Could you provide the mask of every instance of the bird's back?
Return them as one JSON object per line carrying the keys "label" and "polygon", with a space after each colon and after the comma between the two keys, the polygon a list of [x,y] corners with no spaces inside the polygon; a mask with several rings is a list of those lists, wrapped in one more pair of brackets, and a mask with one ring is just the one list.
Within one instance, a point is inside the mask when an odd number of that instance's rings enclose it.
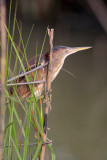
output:
{"label": "bird's back", "polygon": [[[31,70],[39,66],[41,66],[45,64],[47,61],[48,63],[49,57],[49,52],[46,53],[41,56],[40,55],[32,57],[25,66],[25,68],[26,72]],[[46,78],[46,68],[48,67],[44,66],[46,67],[41,67],[41,68],[37,70],[37,73],[36,70],[34,74],[34,72],[32,72],[29,74],[27,76],[30,82],[35,81],[44,80],[45,82]],[[29,97],[29,96],[31,92],[28,84],[24,85],[18,85],[16,89],[16,91],[18,95],[21,99],[28,97]],[[36,97],[40,96],[44,87],[44,86],[43,82],[42,84],[35,84],[34,87],[34,92]],[[26,80],[25,76],[23,76],[19,78],[15,81],[18,83],[25,83],[26,81]],[[14,91],[13,87],[11,87],[10,90],[10,94],[13,95]],[[23,73],[22,71],[21,74]],[[34,78],[35,76],[35,80]]]}

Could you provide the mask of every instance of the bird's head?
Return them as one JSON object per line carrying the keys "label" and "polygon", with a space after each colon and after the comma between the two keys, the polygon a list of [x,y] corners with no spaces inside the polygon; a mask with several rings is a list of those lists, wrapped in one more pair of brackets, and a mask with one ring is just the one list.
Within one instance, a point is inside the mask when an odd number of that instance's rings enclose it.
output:
{"label": "bird's head", "polygon": [[90,46],[88,47],[73,47],[59,46],[55,46],[53,49],[53,56],[56,56],[54,57],[59,58],[63,60],[64,61],[66,57],[70,55],[79,51],[85,50],[91,48]]}

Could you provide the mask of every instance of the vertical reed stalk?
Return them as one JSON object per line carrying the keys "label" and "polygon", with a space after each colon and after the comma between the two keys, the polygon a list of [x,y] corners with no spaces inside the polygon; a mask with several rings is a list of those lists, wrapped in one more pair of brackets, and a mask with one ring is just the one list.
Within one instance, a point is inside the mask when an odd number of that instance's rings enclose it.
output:
{"label": "vertical reed stalk", "polygon": [[6,66],[5,68],[6,64],[6,32],[4,24],[6,24],[6,9],[5,0],[0,0],[0,11],[1,15],[0,20],[1,36],[1,99],[0,114],[0,160],[2,159],[2,146],[1,148],[3,141],[3,135],[4,119],[4,115],[5,99],[5,87],[4,89],[5,85],[5,74]]}
{"label": "vertical reed stalk", "polygon": [[43,142],[41,154],[41,158],[39,159],[44,160],[45,154],[46,145],[47,131],[47,122],[48,118],[47,120],[48,116],[48,113],[50,105],[50,97],[51,83],[52,72],[53,64],[52,56],[53,48],[53,41],[54,29],[48,29],[49,40],[50,46],[50,57],[49,64],[47,69],[47,73],[46,88],[46,96],[45,94],[46,100],[45,114],[44,117],[44,129],[43,138]]}

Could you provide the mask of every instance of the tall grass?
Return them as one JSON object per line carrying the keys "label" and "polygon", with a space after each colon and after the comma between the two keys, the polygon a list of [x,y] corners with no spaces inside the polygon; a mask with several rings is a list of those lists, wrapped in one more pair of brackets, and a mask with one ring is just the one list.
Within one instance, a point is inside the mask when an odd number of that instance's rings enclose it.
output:
{"label": "tall grass", "polygon": [[4,108],[5,104],[5,83],[6,77],[5,79],[6,67],[6,31],[4,27],[3,23],[6,23],[6,5],[4,0],[1,0],[0,3],[0,28],[1,32],[0,37],[1,41],[0,46],[1,44],[0,52],[1,50],[1,65],[0,63],[1,71],[1,76],[0,74],[1,80],[0,79],[1,83],[1,88],[0,101],[1,99],[0,104],[0,159],[3,159],[1,158],[2,156],[2,150],[3,152],[1,145],[2,147],[3,142],[3,138],[4,122],[4,110],[5,106]]}
{"label": "tall grass", "polygon": [[[42,145],[43,143],[43,132],[44,132],[43,128],[44,123],[43,119],[44,119],[43,115],[42,104],[43,103],[41,98],[37,101],[33,91],[34,91],[34,84],[29,85],[29,87],[31,91],[31,96],[23,101],[19,98],[17,94],[16,89],[17,86],[14,86],[14,93],[12,97],[10,95],[8,91],[9,89],[6,85],[5,88],[5,96],[6,100],[5,109],[5,120],[3,146],[3,152],[2,159],[9,159],[7,160],[16,159],[23,160],[30,159],[35,160],[35,159],[39,160],[40,158]],[[29,66],[26,51],[30,38],[33,29],[33,25],[29,33],[28,38],[26,44],[24,44],[22,35],[21,30],[17,21],[16,16],[17,8],[15,11],[13,25],[12,34],[10,34],[11,12],[11,5],[10,3],[10,7],[9,18],[8,27],[4,24],[5,27],[7,32],[7,45],[6,66],[6,82],[9,78],[10,80],[11,75],[16,76],[22,69],[24,73],[25,72],[26,72],[25,68],[23,64],[23,60],[25,60],[29,68]],[[19,45],[16,45],[14,41],[15,31],[16,27],[17,27],[19,34],[20,39],[19,41]],[[10,74],[9,70],[11,67],[13,52],[15,52],[16,57],[13,69]],[[52,154],[52,160],[56,159],[55,158],[55,155],[51,145],[48,140],[47,141],[46,139],[47,145],[50,149]],[[45,42],[47,32],[47,30],[44,38],[40,56],[41,56]],[[25,76],[28,83],[30,80],[26,74],[26,76]],[[34,79],[35,79],[37,72],[36,70],[33,74],[34,74]],[[23,49],[22,53],[20,50],[21,45]],[[37,56],[37,47],[35,52]],[[32,143],[30,139],[34,139]]]}

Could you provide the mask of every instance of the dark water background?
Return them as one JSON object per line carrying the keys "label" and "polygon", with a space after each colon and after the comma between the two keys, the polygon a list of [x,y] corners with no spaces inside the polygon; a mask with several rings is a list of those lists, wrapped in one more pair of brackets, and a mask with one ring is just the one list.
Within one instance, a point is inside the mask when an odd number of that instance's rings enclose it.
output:
{"label": "dark water background", "polygon": [[[52,84],[52,109],[49,114],[48,125],[50,129],[48,132],[48,138],[53,140],[53,147],[55,151],[57,160],[107,160],[107,36],[98,23],[95,19],[90,19],[90,17],[83,14],[73,14],[72,18],[68,15],[61,17],[50,25],[55,28],[54,45],[61,45],[73,47],[86,46],[93,46],[93,48],[88,50],[79,52],[74,54],[70,56],[66,59],[63,67],[72,73],[77,77],[75,78],[70,75],[62,70]],[[45,34],[47,25],[50,23],[36,23],[33,31],[28,45],[27,52],[28,59],[35,55],[35,50],[38,42],[38,53],[40,52]],[[22,23],[22,34],[25,43],[27,39],[32,25],[32,24],[24,21]],[[48,37],[47,37],[44,49],[44,52],[48,50],[49,46]],[[17,43],[19,39],[16,31],[15,38],[15,42]],[[33,141],[33,137],[31,135],[31,141]],[[14,56],[13,59],[14,62]]]}

